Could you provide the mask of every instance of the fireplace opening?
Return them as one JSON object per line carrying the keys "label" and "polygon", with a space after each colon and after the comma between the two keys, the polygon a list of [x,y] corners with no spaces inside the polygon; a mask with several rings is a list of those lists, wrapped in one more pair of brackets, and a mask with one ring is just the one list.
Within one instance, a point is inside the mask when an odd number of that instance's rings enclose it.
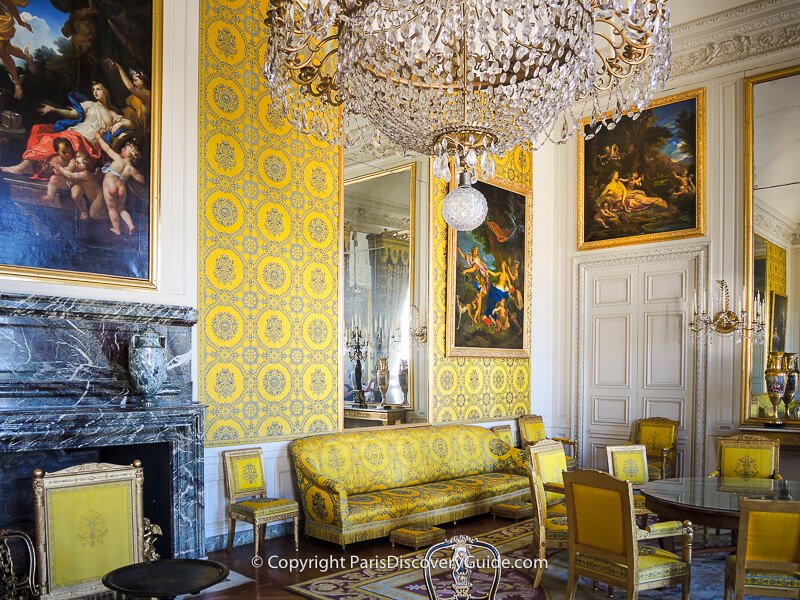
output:
{"label": "fireplace opening", "polygon": [[0,529],[14,529],[24,531],[34,538],[34,507],[31,483],[33,471],[38,468],[50,473],[81,464],[95,462],[129,465],[136,459],[141,460],[144,471],[143,515],[160,526],[163,534],[156,542],[156,550],[162,558],[173,558],[173,502],[180,502],[179,498],[172,499],[172,471],[170,447],[168,443],[149,443],[118,446],[109,446],[93,448],[47,450],[7,453],[0,453]]}

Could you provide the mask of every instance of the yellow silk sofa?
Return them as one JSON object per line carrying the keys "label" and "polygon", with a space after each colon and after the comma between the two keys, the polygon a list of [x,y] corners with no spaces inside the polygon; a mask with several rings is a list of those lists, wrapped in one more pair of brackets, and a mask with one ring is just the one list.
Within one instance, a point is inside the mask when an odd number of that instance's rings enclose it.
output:
{"label": "yellow silk sofa", "polygon": [[519,450],[512,447],[490,430],[478,426],[442,425],[336,433],[296,439],[289,445],[305,519],[305,532],[310,536],[344,545],[349,543],[387,536],[392,530],[409,525],[433,525],[487,512],[495,503],[529,500],[530,494],[526,465]]}

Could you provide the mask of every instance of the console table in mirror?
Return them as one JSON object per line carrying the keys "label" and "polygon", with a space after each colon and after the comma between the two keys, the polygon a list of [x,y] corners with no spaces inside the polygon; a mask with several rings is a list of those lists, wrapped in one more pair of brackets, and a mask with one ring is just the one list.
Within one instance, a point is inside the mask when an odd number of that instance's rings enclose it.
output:
{"label": "console table in mirror", "polygon": [[[773,405],[769,399],[765,371],[769,363],[789,365],[788,353],[800,353],[800,200],[800,131],[797,126],[800,121],[800,66],[751,77],[745,80],[745,209],[744,214],[745,284],[751,312],[754,305],[754,297],[764,299],[766,330],[764,344],[745,344],[743,348],[741,421],[743,426],[774,426]],[[800,430],[800,405],[796,400],[797,396],[787,392],[778,406],[778,417],[786,431]]]}
{"label": "console table in mirror", "polygon": [[379,160],[373,158],[358,160],[351,155],[344,164],[342,204],[343,228],[341,241],[343,257],[341,273],[342,365],[342,387],[340,391],[343,428],[398,425],[427,420],[427,395],[425,389],[424,351],[411,337],[412,323],[419,315],[412,307],[419,306],[427,286],[427,269],[418,274],[417,258],[425,231],[420,225],[421,206],[427,206],[427,168],[421,173],[428,163],[427,158],[412,162],[398,157]]}

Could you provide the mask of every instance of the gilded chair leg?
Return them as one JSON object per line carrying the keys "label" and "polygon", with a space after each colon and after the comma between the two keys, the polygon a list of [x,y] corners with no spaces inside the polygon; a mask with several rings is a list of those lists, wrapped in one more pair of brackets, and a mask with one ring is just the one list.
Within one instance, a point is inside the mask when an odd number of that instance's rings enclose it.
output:
{"label": "gilded chair leg", "polygon": [[608,585],[607,590],[607,594],[608,598],[614,598],[614,587],[610,585]]}
{"label": "gilded chair leg", "polygon": [[689,600],[690,596],[690,581],[685,581],[687,582],[682,583],[681,587],[682,595],[682,600]]}
{"label": "gilded chair leg", "polygon": [[253,524],[254,540],[254,557],[259,556],[260,526],[256,523]]}
{"label": "gilded chair leg", "polygon": [[566,600],[573,600],[575,596],[577,589],[577,575],[570,574],[568,577],[567,592]]}
{"label": "gilded chair leg", "polygon": [[230,553],[233,548],[235,529],[236,523],[236,519],[231,518],[229,521],[229,528],[228,535],[227,552]]}
{"label": "gilded chair leg", "polygon": [[295,551],[298,552],[299,550],[299,516],[295,516],[293,519],[294,523],[294,533]]}

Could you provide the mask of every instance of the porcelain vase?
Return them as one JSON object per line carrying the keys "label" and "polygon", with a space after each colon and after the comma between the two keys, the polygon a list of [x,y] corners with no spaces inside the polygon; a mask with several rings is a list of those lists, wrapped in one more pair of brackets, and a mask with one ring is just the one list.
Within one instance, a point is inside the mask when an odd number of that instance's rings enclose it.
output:
{"label": "porcelain vase", "polygon": [[153,330],[147,330],[142,333],[133,335],[130,340],[129,351],[129,371],[131,380],[136,391],[145,396],[154,396],[161,387],[166,377],[166,338]]}
{"label": "porcelain vase", "polygon": [[770,352],[768,356],[767,365],[765,372],[765,378],[767,386],[767,392],[773,408],[773,415],[769,423],[775,425],[783,424],[778,415],[778,407],[782,400],[786,390],[787,373],[783,368],[783,352]]}
{"label": "porcelain vase", "polygon": [[399,381],[399,385],[403,393],[404,400],[403,401],[404,404],[408,404],[408,375],[409,369],[407,360],[400,360],[400,367],[398,377]]}

